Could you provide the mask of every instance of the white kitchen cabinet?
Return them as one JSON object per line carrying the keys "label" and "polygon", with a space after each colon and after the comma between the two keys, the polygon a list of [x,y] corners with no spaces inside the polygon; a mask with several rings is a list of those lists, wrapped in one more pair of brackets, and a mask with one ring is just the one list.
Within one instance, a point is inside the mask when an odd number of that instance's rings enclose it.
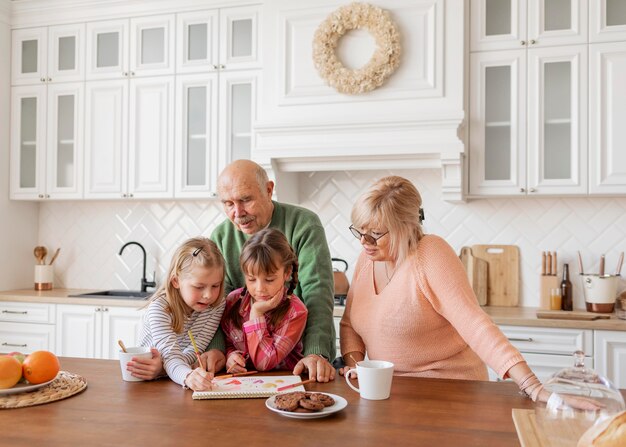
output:
{"label": "white kitchen cabinet", "polygon": [[336,353],[338,357],[342,356],[340,348],[340,325],[341,317],[334,317],[333,319],[336,337]]}
{"label": "white kitchen cabinet", "polygon": [[626,40],[626,3],[622,0],[594,0],[590,2],[589,17],[589,41],[592,43],[602,42],[621,41]]}
{"label": "white kitchen cabinet", "polygon": [[83,125],[84,85],[81,81],[74,83],[56,83],[45,85],[24,86],[12,87],[11,139],[11,199],[76,199],[82,197],[82,155],[83,151],[82,140]]}
{"label": "white kitchen cabinet", "polygon": [[258,70],[235,71],[177,76],[176,186],[175,196],[197,198],[216,197],[216,180],[219,173],[227,164],[238,159],[250,159],[253,147],[252,134],[252,127],[257,115],[257,96],[259,77]]}
{"label": "white kitchen cabinet", "polygon": [[260,18],[261,6],[248,6],[216,9],[204,11],[177,14],[177,73],[189,73],[260,68],[260,42],[258,29]]}
{"label": "white kitchen cabinet", "polygon": [[87,24],[87,51],[86,80],[119,79],[143,76],[156,76],[173,74],[175,69],[175,15],[170,14],[135,18],[93,22]]}
{"label": "white kitchen cabinet", "polygon": [[587,30],[588,0],[473,0],[470,2],[471,12],[471,51],[506,50],[529,47],[533,48],[540,47],[587,43]]}
{"label": "white kitchen cabinet", "polygon": [[123,340],[126,346],[136,346],[141,322],[141,314],[140,310],[133,308],[106,306],[64,305],[57,305],[57,321],[56,334],[58,342],[56,355],[75,357],[117,359],[117,340]]}
{"label": "white kitchen cabinet", "polygon": [[596,370],[607,377],[616,387],[622,389],[626,388],[626,332],[615,331],[594,330],[594,345],[596,364]]}
{"label": "white kitchen cabinet", "polygon": [[93,81],[86,82],[85,169],[85,198],[171,198],[173,194],[174,152],[174,76],[159,76],[127,80]]}
{"label": "white kitchen cabinet", "polygon": [[588,189],[587,116],[587,47],[583,45],[569,45],[525,50],[476,52],[471,54],[470,69],[470,100],[469,195],[503,195],[586,194]]}
{"label": "white kitchen cabinet", "polygon": [[6,353],[16,351],[26,354],[39,350],[55,351],[55,304],[8,302],[0,302],[0,353]]}
{"label": "white kitchen cabinet", "polygon": [[589,193],[594,194],[626,194],[626,131],[624,120],[626,113],[626,81],[626,41],[594,44],[589,45],[589,96],[590,100],[589,109],[589,130],[590,154],[590,172]]}
{"label": "white kitchen cabinet", "polygon": [[[500,329],[514,346],[520,351],[531,369],[543,383],[556,372],[566,367],[573,366],[573,353],[579,349],[585,353],[585,365],[594,368],[594,354],[593,331],[580,329],[562,329],[538,327],[512,326],[499,326]],[[489,376],[491,380],[496,380],[498,376],[489,368]]]}
{"label": "white kitchen cabinet", "polygon": [[84,66],[84,44],[85,24],[73,24],[13,30],[12,37],[12,85],[28,85],[55,82],[71,82],[84,80],[85,73]]}

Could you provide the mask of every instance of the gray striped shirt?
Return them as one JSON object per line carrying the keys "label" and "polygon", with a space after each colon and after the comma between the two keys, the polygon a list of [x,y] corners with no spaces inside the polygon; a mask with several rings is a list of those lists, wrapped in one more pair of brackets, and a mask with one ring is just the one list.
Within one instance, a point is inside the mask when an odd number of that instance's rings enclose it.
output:
{"label": "gray striped shirt", "polygon": [[185,377],[192,371],[191,366],[196,360],[194,349],[187,332],[190,328],[201,353],[205,351],[219,326],[225,305],[224,299],[215,307],[210,307],[201,312],[193,311],[184,324],[184,331],[178,334],[173,331],[171,314],[167,310],[167,303],[164,293],[150,303],[144,316],[139,338],[139,346],[155,347],[162,356],[163,366],[169,377],[178,384],[183,385]]}

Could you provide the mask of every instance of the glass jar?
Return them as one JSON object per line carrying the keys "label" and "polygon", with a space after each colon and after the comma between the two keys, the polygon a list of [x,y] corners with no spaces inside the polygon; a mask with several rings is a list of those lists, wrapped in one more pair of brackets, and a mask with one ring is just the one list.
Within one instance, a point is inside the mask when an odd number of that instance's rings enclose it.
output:
{"label": "glass jar", "polygon": [[552,394],[547,402],[538,404],[535,410],[535,418],[545,437],[549,438],[552,446],[568,446],[575,445],[585,431],[595,424],[600,423],[609,417],[626,409],[624,400],[618,389],[605,377],[584,365],[585,357],[583,351],[575,351],[574,356],[574,366],[566,368],[556,373],[544,384],[544,388]]}

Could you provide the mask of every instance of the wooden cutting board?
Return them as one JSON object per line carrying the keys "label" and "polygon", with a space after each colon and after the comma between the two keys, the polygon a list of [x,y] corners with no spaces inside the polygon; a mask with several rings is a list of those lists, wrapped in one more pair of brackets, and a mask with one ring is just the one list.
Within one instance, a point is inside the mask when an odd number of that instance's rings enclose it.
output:
{"label": "wooden cutting board", "polygon": [[488,263],[488,291],[487,304],[490,306],[517,306],[519,303],[519,298],[520,280],[519,275],[520,267],[519,248],[514,245],[473,245],[472,250],[474,257],[484,260]]}
{"label": "wooden cutting board", "polygon": [[538,310],[536,313],[537,318],[548,319],[580,320],[584,320],[591,321],[601,319],[610,319],[610,314],[602,314],[592,313],[584,311],[572,311],[550,310]]}
{"label": "wooden cutting board", "polygon": [[485,260],[474,257],[471,247],[462,247],[460,255],[460,258],[467,273],[470,284],[471,284],[478,301],[479,305],[484,306],[487,304],[488,290],[488,264]]}
{"label": "wooden cutting board", "polygon": [[591,424],[583,419],[571,418],[566,421],[560,420],[556,420],[548,421],[544,419],[544,427],[537,421],[535,410],[519,409],[513,409],[512,412],[513,421],[522,447],[571,447],[575,446],[582,435]]}

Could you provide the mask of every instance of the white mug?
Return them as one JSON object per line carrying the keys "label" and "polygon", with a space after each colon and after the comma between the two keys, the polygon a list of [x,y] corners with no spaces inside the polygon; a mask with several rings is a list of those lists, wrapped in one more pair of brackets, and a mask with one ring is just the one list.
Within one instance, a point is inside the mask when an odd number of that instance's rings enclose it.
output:
{"label": "white mug", "polygon": [[[394,368],[394,364],[386,361],[370,360],[364,360],[356,363],[356,369],[348,370],[345,376],[347,384],[354,390],[360,393],[361,398],[372,400],[381,400],[389,398]],[[360,388],[353,386],[350,382],[350,375],[357,375]]]}
{"label": "white mug", "polygon": [[126,353],[120,350],[119,355],[122,377],[124,381],[142,381],[142,379],[132,376],[131,372],[127,370],[127,363],[134,357],[152,358],[151,349],[148,347],[126,347]]}

